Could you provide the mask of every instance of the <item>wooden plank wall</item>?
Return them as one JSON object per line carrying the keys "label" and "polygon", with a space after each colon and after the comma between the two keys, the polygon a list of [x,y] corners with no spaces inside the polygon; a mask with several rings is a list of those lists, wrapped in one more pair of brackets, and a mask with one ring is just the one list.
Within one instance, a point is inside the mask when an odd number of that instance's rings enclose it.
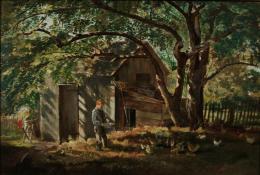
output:
{"label": "wooden plank wall", "polygon": [[50,75],[46,75],[45,84],[48,88],[43,91],[42,91],[40,99],[40,123],[41,139],[44,140],[57,141],[60,139],[59,130],[59,89],[58,87],[50,77]]}
{"label": "wooden plank wall", "polygon": [[151,80],[151,84],[154,84],[155,86],[155,69],[150,59],[146,58],[132,58],[134,59],[129,59],[127,63],[122,67],[118,73],[118,80],[120,81],[124,81],[128,83],[128,85],[132,86],[136,85],[136,74],[141,73],[145,73],[150,74]]}

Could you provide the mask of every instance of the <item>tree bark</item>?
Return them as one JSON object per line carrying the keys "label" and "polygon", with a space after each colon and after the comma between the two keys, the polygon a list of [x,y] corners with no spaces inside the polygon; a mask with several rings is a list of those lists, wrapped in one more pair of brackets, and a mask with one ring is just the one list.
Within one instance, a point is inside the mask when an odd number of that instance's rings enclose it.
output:
{"label": "tree bark", "polygon": [[196,50],[199,48],[201,44],[201,34],[200,27],[199,14],[192,14],[192,7],[191,10],[186,19],[187,24],[189,32],[191,49],[194,54],[191,56],[190,60],[190,64],[188,77],[189,93],[190,96],[188,108],[188,112],[190,120],[190,126],[191,130],[196,130],[199,126],[203,126],[203,98],[204,82],[204,78],[206,74],[206,70],[208,62],[208,56],[209,48],[207,47],[201,52]]}
{"label": "tree bark", "polygon": [[178,42],[177,42],[174,48],[174,55],[177,61],[177,82],[173,96],[172,109],[174,112],[175,116],[179,116],[181,126],[185,126],[188,124],[188,120],[186,115],[182,113],[181,108],[181,103],[183,91],[185,76],[185,70],[188,58],[188,55],[185,53],[180,51],[181,47],[182,48]]}

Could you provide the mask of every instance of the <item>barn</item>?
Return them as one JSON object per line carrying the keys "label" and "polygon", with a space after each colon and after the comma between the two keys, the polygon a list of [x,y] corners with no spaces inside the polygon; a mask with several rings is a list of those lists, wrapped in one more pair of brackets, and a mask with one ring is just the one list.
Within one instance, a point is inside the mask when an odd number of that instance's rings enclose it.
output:
{"label": "barn", "polygon": [[[42,93],[40,101],[40,112],[41,110],[40,124],[41,136],[43,140],[49,140],[62,142],[71,139],[86,139],[94,136],[91,118],[91,112],[95,105],[95,101],[100,98],[105,102],[104,109],[105,113],[115,122],[115,129],[118,130],[135,127],[137,125],[142,125],[147,119],[142,116],[148,116],[148,120],[152,120],[152,117],[163,118],[166,113],[165,106],[159,91],[156,85],[156,77],[155,68],[150,58],[146,55],[142,49],[138,48],[124,57],[106,54],[95,59],[92,58],[93,63],[91,68],[92,72],[92,76],[88,76],[84,65],[80,65],[76,72],[80,76],[84,77],[84,82],[79,86],[72,83],[65,83],[55,84],[53,80],[47,76],[45,82],[46,88]],[[169,71],[157,54],[150,47],[154,57],[163,73],[165,78],[169,73]]]}

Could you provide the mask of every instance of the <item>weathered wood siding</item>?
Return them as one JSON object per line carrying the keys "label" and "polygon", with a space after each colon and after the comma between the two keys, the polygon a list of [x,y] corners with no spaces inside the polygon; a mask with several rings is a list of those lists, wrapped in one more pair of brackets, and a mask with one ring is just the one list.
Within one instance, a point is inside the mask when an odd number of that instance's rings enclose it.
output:
{"label": "weathered wood siding", "polygon": [[45,84],[48,88],[41,93],[40,104],[41,102],[40,113],[41,117],[40,118],[40,124],[41,138],[44,140],[57,141],[60,139],[59,134],[59,91],[58,87],[50,78],[46,78]]}
{"label": "weathered wood siding", "polygon": [[126,64],[123,65],[118,72],[118,77],[119,81],[124,81],[128,83],[128,85],[133,86],[137,85],[136,84],[136,74],[141,73],[143,73],[150,74],[151,82],[152,85],[155,85],[155,69],[150,59],[146,58],[131,58],[133,59],[129,59]]}
{"label": "weathered wood siding", "polygon": [[[95,103],[97,99],[101,99],[105,101],[104,110],[107,114],[112,120],[116,121],[117,126],[122,127],[126,127],[126,120],[124,115],[124,111],[119,91],[111,83],[112,78],[108,77],[101,77],[97,78],[91,77],[93,78],[86,78],[84,85],[78,88],[77,104],[78,117],[74,117],[69,123],[75,123],[74,119],[76,120],[78,119],[78,135],[80,139],[86,139],[94,136],[94,130],[91,117],[92,110],[95,108]],[[46,79],[46,85],[48,88],[45,92],[44,90],[41,100],[41,130],[42,138],[46,140],[60,140],[60,135],[66,133],[66,128],[70,130],[76,126],[63,126],[61,129],[59,126],[59,120],[61,116],[61,112],[66,113],[71,113],[73,112],[68,112],[62,108],[67,108],[66,105],[60,106],[59,99],[59,90],[58,86],[53,83],[50,79]],[[136,86],[137,84],[136,78],[138,74],[148,74],[150,78],[150,85],[156,86],[155,74],[155,70],[154,66],[149,58],[140,58],[136,58],[128,59],[126,63],[119,69],[116,76],[116,80],[127,82],[128,86]],[[137,113],[137,120],[143,117]],[[161,117],[161,113],[157,113],[158,117]]]}
{"label": "weathered wood siding", "polygon": [[157,125],[157,126],[161,124],[162,122],[162,120],[169,119],[170,119],[170,117],[168,113],[167,113],[165,109],[164,110],[161,114],[149,112],[146,112],[138,110],[136,112],[136,126],[142,126],[149,125],[147,126]]}
{"label": "weathered wood siding", "polygon": [[[154,66],[149,58],[132,58],[134,59],[129,59],[126,64],[124,64],[118,72],[118,75],[117,80],[126,82],[128,86],[136,86],[137,84],[137,74],[149,74],[150,76],[150,84],[156,88],[157,87],[156,82],[156,74]],[[156,118],[156,120],[159,124],[161,118],[169,118],[164,110],[165,109],[161,109],[161,106],[155,105],[154,107],[151,103],[151,105],[148,105],[148,103],[145,104],[149,107],[145,110],[150,112],[146,112],[137,110],[136,114],[136,118],[137,124],[141,124],[143,121],[147,121],[143,124],[145,124],[149,123],[147,119],[153,120],[153,118]],[[119,105],[122,103],[120,92],[118,92],[117,103],[117,112],[119,116],[115,116],[117,117],[116,123],[119,129],[126,125],[126,121],[123,109],[123,107]],[[127,97],[125,97],[125,106],[129,105],[133,107],[137,106],[136,107],[136,109],[139,109],[138,106],[141,105],[134,101],[131,101],[131,99],[127,99]],[[157,113],[149,113],[153,111]],[[144,108],[144,106],[141,107]]]}

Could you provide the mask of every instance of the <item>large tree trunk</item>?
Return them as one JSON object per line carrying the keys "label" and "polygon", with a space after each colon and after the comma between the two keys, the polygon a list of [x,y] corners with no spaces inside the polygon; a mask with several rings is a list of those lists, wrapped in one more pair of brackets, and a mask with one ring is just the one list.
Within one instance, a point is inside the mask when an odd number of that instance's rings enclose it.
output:
{"label": "large tree trunk", "polygon": [[187,54],[183,52],[180,51],[182,47],[181,47],[179,43],[177,42],[174,48],[174,55],[177,61],[177,82],[175,90],[173,96],[172,110],[173,110],[176,116],[179,116],[180,122],[182,126],[186,126],[188,124],[188,120],[186,115],[181,111],[181,104],[183,91],[185,76],[185,70],[188,58]]}
{"label": "large tree trunk", "polygon": [[201,86],[201,82],[194,79],[201,76],[197,76],[198,73],[194,73],[196,74],[190,74],[189,87],[189,92],[190,96],[188,113],[189,113],[191,123],[190,124],[191,129],[193,130],[198,128],[203,122],[203,87]]}
{"label": "large tree trunk", "polygon": [[[203,116],[204,98],[203,93],[204,95],[204,87],[205,83],[204,81],[206,73],[208,61],[209,53],[209,47],[207,47],[201,54],[197,54],[196,53],[195,58],[191,58],[191,65],[189,71],[189,83],[188,81],[189,86],[190,104],[190,108],[189,112],[191,121],[190,125],[192,130],[196,129],[200,126],[204,127],[203,126]],[[197,63],[199,65],[194,65]]]}
{"label": "large tree trunk", "polygon": [[192,130],[196,130],[199,126],[203,126],[203,107],[204,103],[203,102],[204,78],[206,74],[206,70],[208,62],[209,51],[208,47],[201,52],[197,50],[200,46],[201,42],[201,36],[199,19],[199,15],[195,15],[190,13],[186,20],[187,20],[187,23],[189,32],[190,40],[190,44],[192,51],[192,55],[190,58],[190,64],[188,77],[189,93],[190,97],[189,102],[188,112],[190,119],[190,126]]}

